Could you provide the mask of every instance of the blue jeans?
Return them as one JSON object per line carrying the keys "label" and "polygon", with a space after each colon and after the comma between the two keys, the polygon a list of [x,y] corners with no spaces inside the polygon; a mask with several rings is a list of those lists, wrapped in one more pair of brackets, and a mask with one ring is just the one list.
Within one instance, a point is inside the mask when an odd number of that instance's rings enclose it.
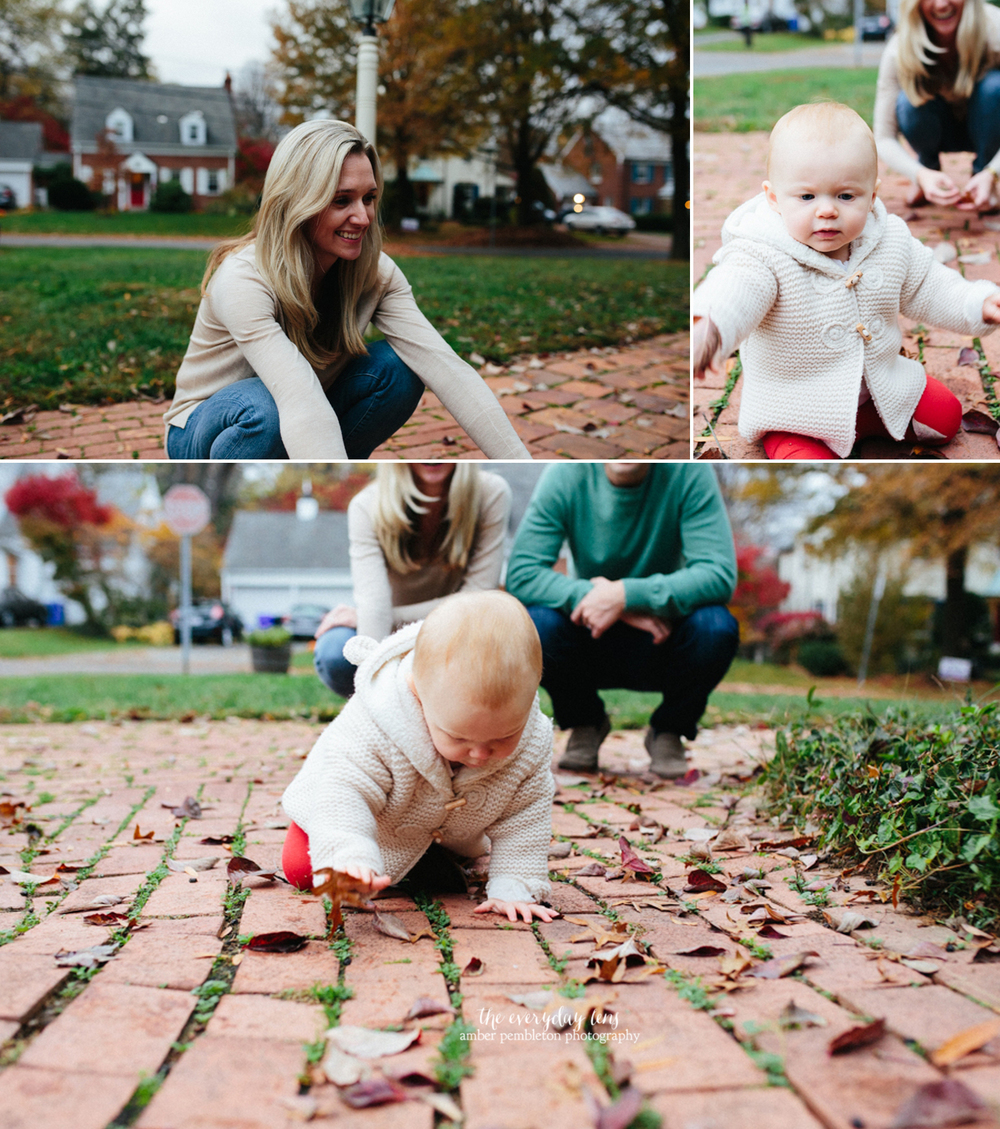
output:
{"label": "blue jeans", "polygon": [[1000,149],[1000,70],[990,70],[979,80],[967,105],[965,121],[956,117],[951,106],[940,95],[915,108],[903,92],[897,96],[896,115],[899,128],[916,153],[920,164],[929,169],[940,169],[940,152],[974,152],[973,173],[979,173]]}
{"label": "blue jeans", "polygon": [[724,606],[709,605],[674,623],[670,638],[656,645],[648,633],[619,621],[595,641],[587,628],[575,625],[562,611],[536,606],[527,608],[541,639],[543,656],[542,685],[551,696],[557,724],[564,729],[588,725],[600,727],[606,712],[597,690],[617,688],[663,693],[663,701],[651,715],[650,725],[655,733],[668,732],[694,739],[708,696],[725,674],[737,650],[739,630],[737,621]]}
{"label": "blue jeans", "polygon": [[[278,410],[273,398],[258,376],[233,382],[196,406],[183,427],[170,426],[167,434],[167,452],[170,459],[215,459],[219,460],[284,459],[288,457],[280,436]],[[348,459],[365,459],[411,417],[425,388],[419,378],[403,363],[385,340],[370,344],[367,355],[354,359],[327,390],[327,398],[340,422]]]}
{"label": "blue jeans", "polygon": [[343,650],[348,640],[356,635],[355,630],[347,627],[334,627],[325,632],[317,639],[314,651],[314,665],[317,675],[327,688],[344,698],[350,698],[354,691],[355,666],[344,658]]}

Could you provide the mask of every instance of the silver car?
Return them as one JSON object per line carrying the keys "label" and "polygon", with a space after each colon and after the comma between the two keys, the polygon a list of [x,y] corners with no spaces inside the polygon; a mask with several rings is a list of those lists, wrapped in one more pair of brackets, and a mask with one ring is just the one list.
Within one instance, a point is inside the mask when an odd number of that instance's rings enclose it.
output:
{"label": "silver car", "polygon": [[563,220],[570,231],[591,231],[600,235],[611,233],[622,235],[634,229],[636,225],[633,218],[616,208],[609,206],[585,206],[579,211],[569,212]]}
{"label": "silver car", "polygon": [[291,634],[296,639],[312,639],[321,621],[330,609],[320,604],[295,604],[288,615],[282,618],[282,624]]}

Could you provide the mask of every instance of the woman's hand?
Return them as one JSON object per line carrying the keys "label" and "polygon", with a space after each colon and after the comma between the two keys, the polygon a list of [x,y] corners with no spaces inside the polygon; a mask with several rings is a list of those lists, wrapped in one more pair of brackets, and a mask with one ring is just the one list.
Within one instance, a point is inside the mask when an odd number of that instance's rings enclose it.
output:
{"label": "woman's hand", "polygon": [[535,903],[517,902],[510,902],[494,898],[482,903],[474,909],[474,913],[495,912],[506,915],[509,921],[516,922],[519,914],[525,922],[530,923],[533,916],[545,922],[550,922],[560,915],[558,911]]}
{"label": "woman's hand", "polygon": [[391,884],[391,878],[386,875],[378,875],[368,867],[357,865],[351,865],[343,868],[342,873],[346,874],[358,882],[364,893],[375,893],[385,888]]}
{"label": "woman's hand", "polygon": [[917,180],[927,200],[941,206],[956,206],[962,198],[963,194],[948,175],[938,170],[933,170],[921,167],[917,175]]}
{"label": "woman's hand", "polygon": [[693,374],[696,379],[703,379],[707,372],[718,373],[717,356],[721,347],[721,339],[717,328],[709,317],[694,318],[692,343]]}
{"label": "woman's hand", "polygon": [[345,627],[357,630],[357,610],[350,606],[341,604],[327,613],[321,621],[315,632],[314,638],[318,638],[326,632],[335,627]]}
{"label": "woman's hand", "polygon": [[971,177],[963,191],[963,200],[957,204],[959,209],[973,211],[983,210],[989,206],[995,182],[995,175],[992,170],[986,169]]}

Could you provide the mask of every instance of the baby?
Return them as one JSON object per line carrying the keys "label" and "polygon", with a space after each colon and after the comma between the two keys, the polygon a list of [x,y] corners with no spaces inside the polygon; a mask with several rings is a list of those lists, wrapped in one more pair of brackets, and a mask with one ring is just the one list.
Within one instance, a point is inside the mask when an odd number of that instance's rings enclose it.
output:
{"label": "baby", "polygon": [[548,855],[554,782],[551,771],[552,727],[536,702],[542,662],[539,637],[523,605],[505,593],[491,591],[454,595],[435,608],[422,623],[405,627],[381,643],[359,636],[348,644],[344,655],[358,666],[353,697],[320,737],[281,801],[292,821],[282,855],[286,877],[300,889],[311,886],[311,872],[327,868],[349,875],[370,893],[403,879],[433,842],[472,858],[491,850],[487,899],[474,912],[496,911],[510,918],[552,920],[557,913],[537,903],[548,893]]}
{"label": "baby", "polygon": [[726,219],[714,267],[694,294],[693,369],[698,378],[739,346],[744,375],[738,429],[747,441],[761,440],[769,459],[830,459],[848,456],[857,438],[878,435],[938,444],[950,440],[961,425],[962,403],[916,361],[901,355],[900,313],[919,322],[969,335],[983,335],[1000,322],[1000,291],[989,281],[969,282],[939,262],[877,198],[877,155],[872,131],[855,111],[834,102],[797,106],[778,121],[771,134],[763,193],[740,206]]}

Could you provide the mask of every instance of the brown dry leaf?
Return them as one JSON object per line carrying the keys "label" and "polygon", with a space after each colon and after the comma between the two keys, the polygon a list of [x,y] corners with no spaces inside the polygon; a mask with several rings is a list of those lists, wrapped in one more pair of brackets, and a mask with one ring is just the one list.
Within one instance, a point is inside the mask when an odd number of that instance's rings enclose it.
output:
{"label": "brown dry leaf", "polygon": [[[357,880],[348,875],[326,868],[313,873],[313,885],[311,893],[318,896],[326,894],[332,901],[331,920],[331,927],[336,930],[343,922],[340,905],[345,904],[368,909],[370,905],[367,896],[367,890],[359,884]],[[320,881],[323,875],[327,876]]]}
{"label": "brown dry leaf", "polygon": [[788,975],[804,965],[807,959],[811,957],[819,957],[820,954],[814,951],[802,951],[771,959],[754,968],[749,974],[754,977],[765,979],[777,979]]}
{"label": "brown dry leaf", "polygon": [[95,969],[113,958],[118,947],[114,944],[103,944],[72,952],[63,950],[55,954],[54,958],[57,964],[62,967],[80,967],[86,969]]}
{"label": "brown dry leaf", "polygon": [[734,980],[752,967],[752,962],[748,955],[742,950],[738,949],[735,955],[730,954],[720,957],[718,962],[721,974],[728,980]]}
{"label": "brown dry leaf", "polygon": [[408,942],[412,939],[409,931],[401,919],[390,913],[381,913],[377,911],[373,914],[373,924],[376,931],[393,938]]}
{"label": "brown dry leaf", "polygon": [[746,835],[732,828],[728,828],[721,831],[712,842],[713,849],[720,851],[735,850],[750,851],[750,841]]}
{"label": "brown dry leaf", "polygon": [[455,1010],[451,1006],[439,1002],[427,997],[419,997],[410,1008],[404,1017],[404,1022],[414,1019],[424,1018],[441,1014],[455,1014]]}
{"label": "brown dry leaf", "polygon": [[645,908],[651,908],[663,912],[677,908],[676,901],[666,896],[650,896],[640,895],[627,898],[618,899],[610,903],[612,907],[630,906],[638,912]]}
{"label": "brown dry leaf", "polygon": [[104,909],[124,903],[127,899],[124,895],[106,894],[104,895],[96,895],[84,904],[74,907],[63,907],[58,910],[57,914],[65,914],[86,913],[90,911]]}
{"label": "brown dry leaf", "polygon": [[701,869],[693,869],[687,876],[687,883],[684,887],[685,891],[699,893],[721,893],[727,891],[727,885],[715,876]]}
{"label": "brown dry leaf", "polygon": [[32,884],[38,887],[59,883],[59,876],[55,873],[47,877],[15,869],[0,867],[0,873],[9,877],[12,882],[18,885]]}
{"label": "brown dry leaf", "polygon": [[320,1067],[328,1081],[338,1086],[349,1086],[370,1077],[372,1072],[371,1067],[361,1059],[347,1053],[328,1041],[324,1056],[320,1063]]}
{"label": "brown dry leaf", "polygon": [[374,1078],[354,1084],[340,1091],[342,1099],[353,1108],[365,1108],[408,1100],[410,1094],[404,1087],[393,1081],[385,1078]]}
{"label": "brown dry leaf", "polygon": [[931,1063],[939,1068],[950,1065],[969,1054],[982,1048],[1000,1033],[1000,1020],[991,1020],[971,1027],[950,1038],[929,1055]]}
{"label": "brown dry leaf", "polygon": [[609,1106],[592,1111],[594,1118],[594,1129],[626,1129],[638,1115],[644,1102],[644,1094],[634,1086],[626,1086],[620,1093],[618,1098]]}
{"label": "brown dry leaf", "polygon": [[615,991],[606,991],[592,994],[584,998],[572,1000],[559,997],[552,998],[542,1011],[550,1017],[549,1023],[552,1029],[558,1031],[566,1030],[571,1027],[576,1030],[583,1031],[589,1019],[598,1022],[603,1018],[606,1007],[618,997]]}
{"label": "brown dry leaf", "polygon": [[206,871],[214,868],[219,860],[217,856],[194,859],[179,860],[175,859],[167,859],[166,864],[169,869],[174,872],[192,873]]}
{"label": "brown dry leaf", "polygon": [[606,873],[606,867],[596,862],[592,862],[586,866],[581,868],[576,871],[576,876],[587,876],[604,877]]}
{"label": "brown dry leaf", "polygon": [[831,1040],[828,1046],[828,1053],[832,1055],[843,1053],[874,1043],[881,1039],[885,1033],[885,1018],[879,1018],[870,1023],[853,1027]]}
{"label": "brown dry leaf", "polygon": [[421,1028],[408,1031],[386,1031],[354,1025],[341,1025],[326,1031],[327,1043],[357,1058],[369,1059],[389,1056],[401,1053],[421,1038]]}
{"label": "brown dry leaf", "polygon": [[143,834],[140,830],[140,827],[137,821],[134,830],[132,840],[152,840],[156,832],[152,830]]}
{"label": "brown dry leaf", "polygon": [[944,947],[929,942],[923,941],[912,946],[900,956],[914,960],[922,960],[926,959],[944,962],[950,960],[950,955]]}
{"label": "brown dry leaf", "polygon": [[232,957],[231,960],[232,965],[237,966],[241,964],[244,958],[245,953],[238,953]]}
{"label": "brown dry leaf", "polygon": [[125,914],[114,912],[106,913],[94,913],[86,916],[82,919],[84,924],[97,926],[110,927],[117,927],[125,925],[129,922],[129,917]]}
{"label": "brown dry leaf", "polygon": [[900,1107],[888,1129],[936,1129],[992,1119],[992,1112],[986,1102],[966,1085],[954,1078],[945,1078],[923,1085]]}
{"label": "brown dry leaf", "polygon": [[672,955],[699,957],[713,957],[725,955],[730,951],[724,947],[703,944],[693,948],[678,950],[672,950]]}
{"label": "brown dry leaf", "polygon": [[823,1017],[800,1007],[791,999],[779,1015],[779,1026],[784,1029],[827,1026],[827,1020]]}
{"label": "brown dry leaf", "polygon": [[202,818],[202,810],[201,806],[193,796],[187,796],[181,804],[176,806],[170,803],[162,803],[161,807],[170,809],[172,814],[177,818],[198,819]]}
{"label": "brown dry leaf", "polygon": [[847,934],[859,929],[877,927],[878,921],[872,918],[852,910],[834,910],[825,912],[824,916],[834,927],[838,933]]}

